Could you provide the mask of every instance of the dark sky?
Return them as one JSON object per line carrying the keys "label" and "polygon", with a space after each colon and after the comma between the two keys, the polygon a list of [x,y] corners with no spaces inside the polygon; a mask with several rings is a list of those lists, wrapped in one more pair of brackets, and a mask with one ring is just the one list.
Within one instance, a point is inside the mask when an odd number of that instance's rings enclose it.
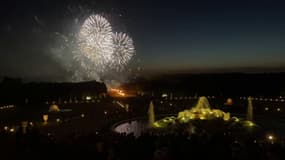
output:
{"label": "dark sky", "polygon": [[92,12],[103,13],[109,16],[112,22],[117,23],[118,28],[123,28],[134,39],[137,55],[143,70],[142,74],[176,72],[255,72],[285,71],[285,2],[272,0],[208,0],[184,1],[174,0],[170,1],[162,0],[126,1],[104,0],[100,1],[84,0],[43,0],[7,1],[3,0],[1,4],[0,11],[1,15],[0,30],[0,76],[11,76],[42,80],[42,79],[57,80],[65,76],[66,72],[59,62],[53,59],[49,52],[51,47],[55,44],[53,37],[54,33],[67,34],[74,31],[70,22],[77,18],[81,21]]}

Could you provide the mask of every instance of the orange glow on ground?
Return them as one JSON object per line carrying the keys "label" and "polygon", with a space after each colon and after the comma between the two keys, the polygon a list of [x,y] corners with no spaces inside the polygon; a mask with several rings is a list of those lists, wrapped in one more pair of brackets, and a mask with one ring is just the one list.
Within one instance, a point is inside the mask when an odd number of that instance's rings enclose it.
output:
{"label": "orange glow on ground", "polygon": [[111,88],[108,90],[109,95],[113,97],[128,97],[129,95],[125,93],[126,92],[121,89]]}

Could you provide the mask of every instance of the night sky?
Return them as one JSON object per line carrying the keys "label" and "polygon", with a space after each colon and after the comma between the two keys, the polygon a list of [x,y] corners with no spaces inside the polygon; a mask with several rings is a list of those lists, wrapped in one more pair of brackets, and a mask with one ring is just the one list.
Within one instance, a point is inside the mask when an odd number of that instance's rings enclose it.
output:
{"label": "night sky", "polygon": [[211,72],[276,72],[285,71],[285,2],[270,0],[227,0],[223,1],[219,0],[173,1],[160,0],[126,1],[105,0],[100,1],[84,0],[79,1],[71,0],[41,0],[34,1],[30,0],[20,1],[1,1],[0,13],[1,18],[0,27],[0,77],[9,76],[35,80],[63,80],[67,75],[64,67],[50,55],[50,49],[59,43],[54,40],[53,35],[57,33],[68,34],[76,31],[71,24],[74,20],[81,22],[91,13],[102,13],[108,16],[112,22],[129,34],[134,39],[136,50],[136,57],[132,65],[142,67],[142,75],[165,73],[169,72],[173,73],[184,72],[190,73]]}

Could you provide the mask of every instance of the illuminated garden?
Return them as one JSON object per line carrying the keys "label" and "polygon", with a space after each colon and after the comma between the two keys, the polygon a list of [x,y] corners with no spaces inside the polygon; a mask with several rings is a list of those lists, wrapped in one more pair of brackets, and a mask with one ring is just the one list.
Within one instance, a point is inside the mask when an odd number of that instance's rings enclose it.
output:
{"label": "illuminated garden", "polygon": [[242,124],[246,126],[251,127],[255,126],[254,122],[248,121],[241,121],[236,117],[230,117],[230,113],[226,113],[221,110],[217,109],[211,109],[208,101],[206,97],[200,97],[197,103],[197,105],[190,109],[179,112],[177,117],[171,116],[173,117],[166,117],[153,123],[152,126],[155,128],[159,128],[170,127],[177,124],[177,123],[181,124],[185,124],[190,123],[194,121],[200,120],[211,121],[218,121],[223,120],[221,121],[239,124]]}
{"label": "illuminated garden", "polygon": [[212,134],[216,132],[222,132],[227,133],[236,132],[233,134],[250,134],[255,133],[260,129],[257,125],[251,121],[252,119],[252,112],[250,112],[250,107],[252,109],[251,98],[248,99],[249,103],[248,108],[247,119],[238,118],[234,116],[231,117],[230,114],[218,109],[211,109],[210,105],[206,97],[202,96],[203,97],[199,97],[196,105],[190,109],[179,112],[176,118],[174,115],[165,117],[156,121],[155,122],[155,118],[154,107],[153,102],[150,103],[148,111],[148,120],[147,124],[145,122],[133,120],[129,122],[121,124],[117,124],[114,128],[115,133],[116,132],[129,134],[132,133],[136,136],[140,136],[144,132],[154,132],[166,134],[178,132],[186,132],[191,135],[192,134],[200,134],[203,132],[207,132],[208,134]]}

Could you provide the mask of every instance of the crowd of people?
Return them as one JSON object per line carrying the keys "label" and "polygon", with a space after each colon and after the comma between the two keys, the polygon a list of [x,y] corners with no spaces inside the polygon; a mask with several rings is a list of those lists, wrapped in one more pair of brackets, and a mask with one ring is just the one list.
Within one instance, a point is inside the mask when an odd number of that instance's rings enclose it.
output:
{"label": "crowd of people", "polygon": [[138,137],[131,134],[127,135],[110,132],[98,131],[97,133],[87,134],[78,132],[72,134],[65,140],[56,139],[53,135],[41,135],[35,128],[32,131],[24,136],[18,135],[16,143],[18,155],[32,157],[36,158],[44,155],[51,158],[58,155],[67,158],[71,158],[75,156],[86,157],[90,157],[97,160],[125,160],[129,159],[148,160],[162,160],[195,159],[234,159],[238,160],[251,159],[258,159],[262,160],[273,159],[284,159],[285,147],[283,143],[272,143],[256,140],[255,137],[250,136],[243,139],[238,139],[234,136],[220,132],[212,134],[204,133],[193,134],[189,135],[186,131],[176,132],[147,132]]}

